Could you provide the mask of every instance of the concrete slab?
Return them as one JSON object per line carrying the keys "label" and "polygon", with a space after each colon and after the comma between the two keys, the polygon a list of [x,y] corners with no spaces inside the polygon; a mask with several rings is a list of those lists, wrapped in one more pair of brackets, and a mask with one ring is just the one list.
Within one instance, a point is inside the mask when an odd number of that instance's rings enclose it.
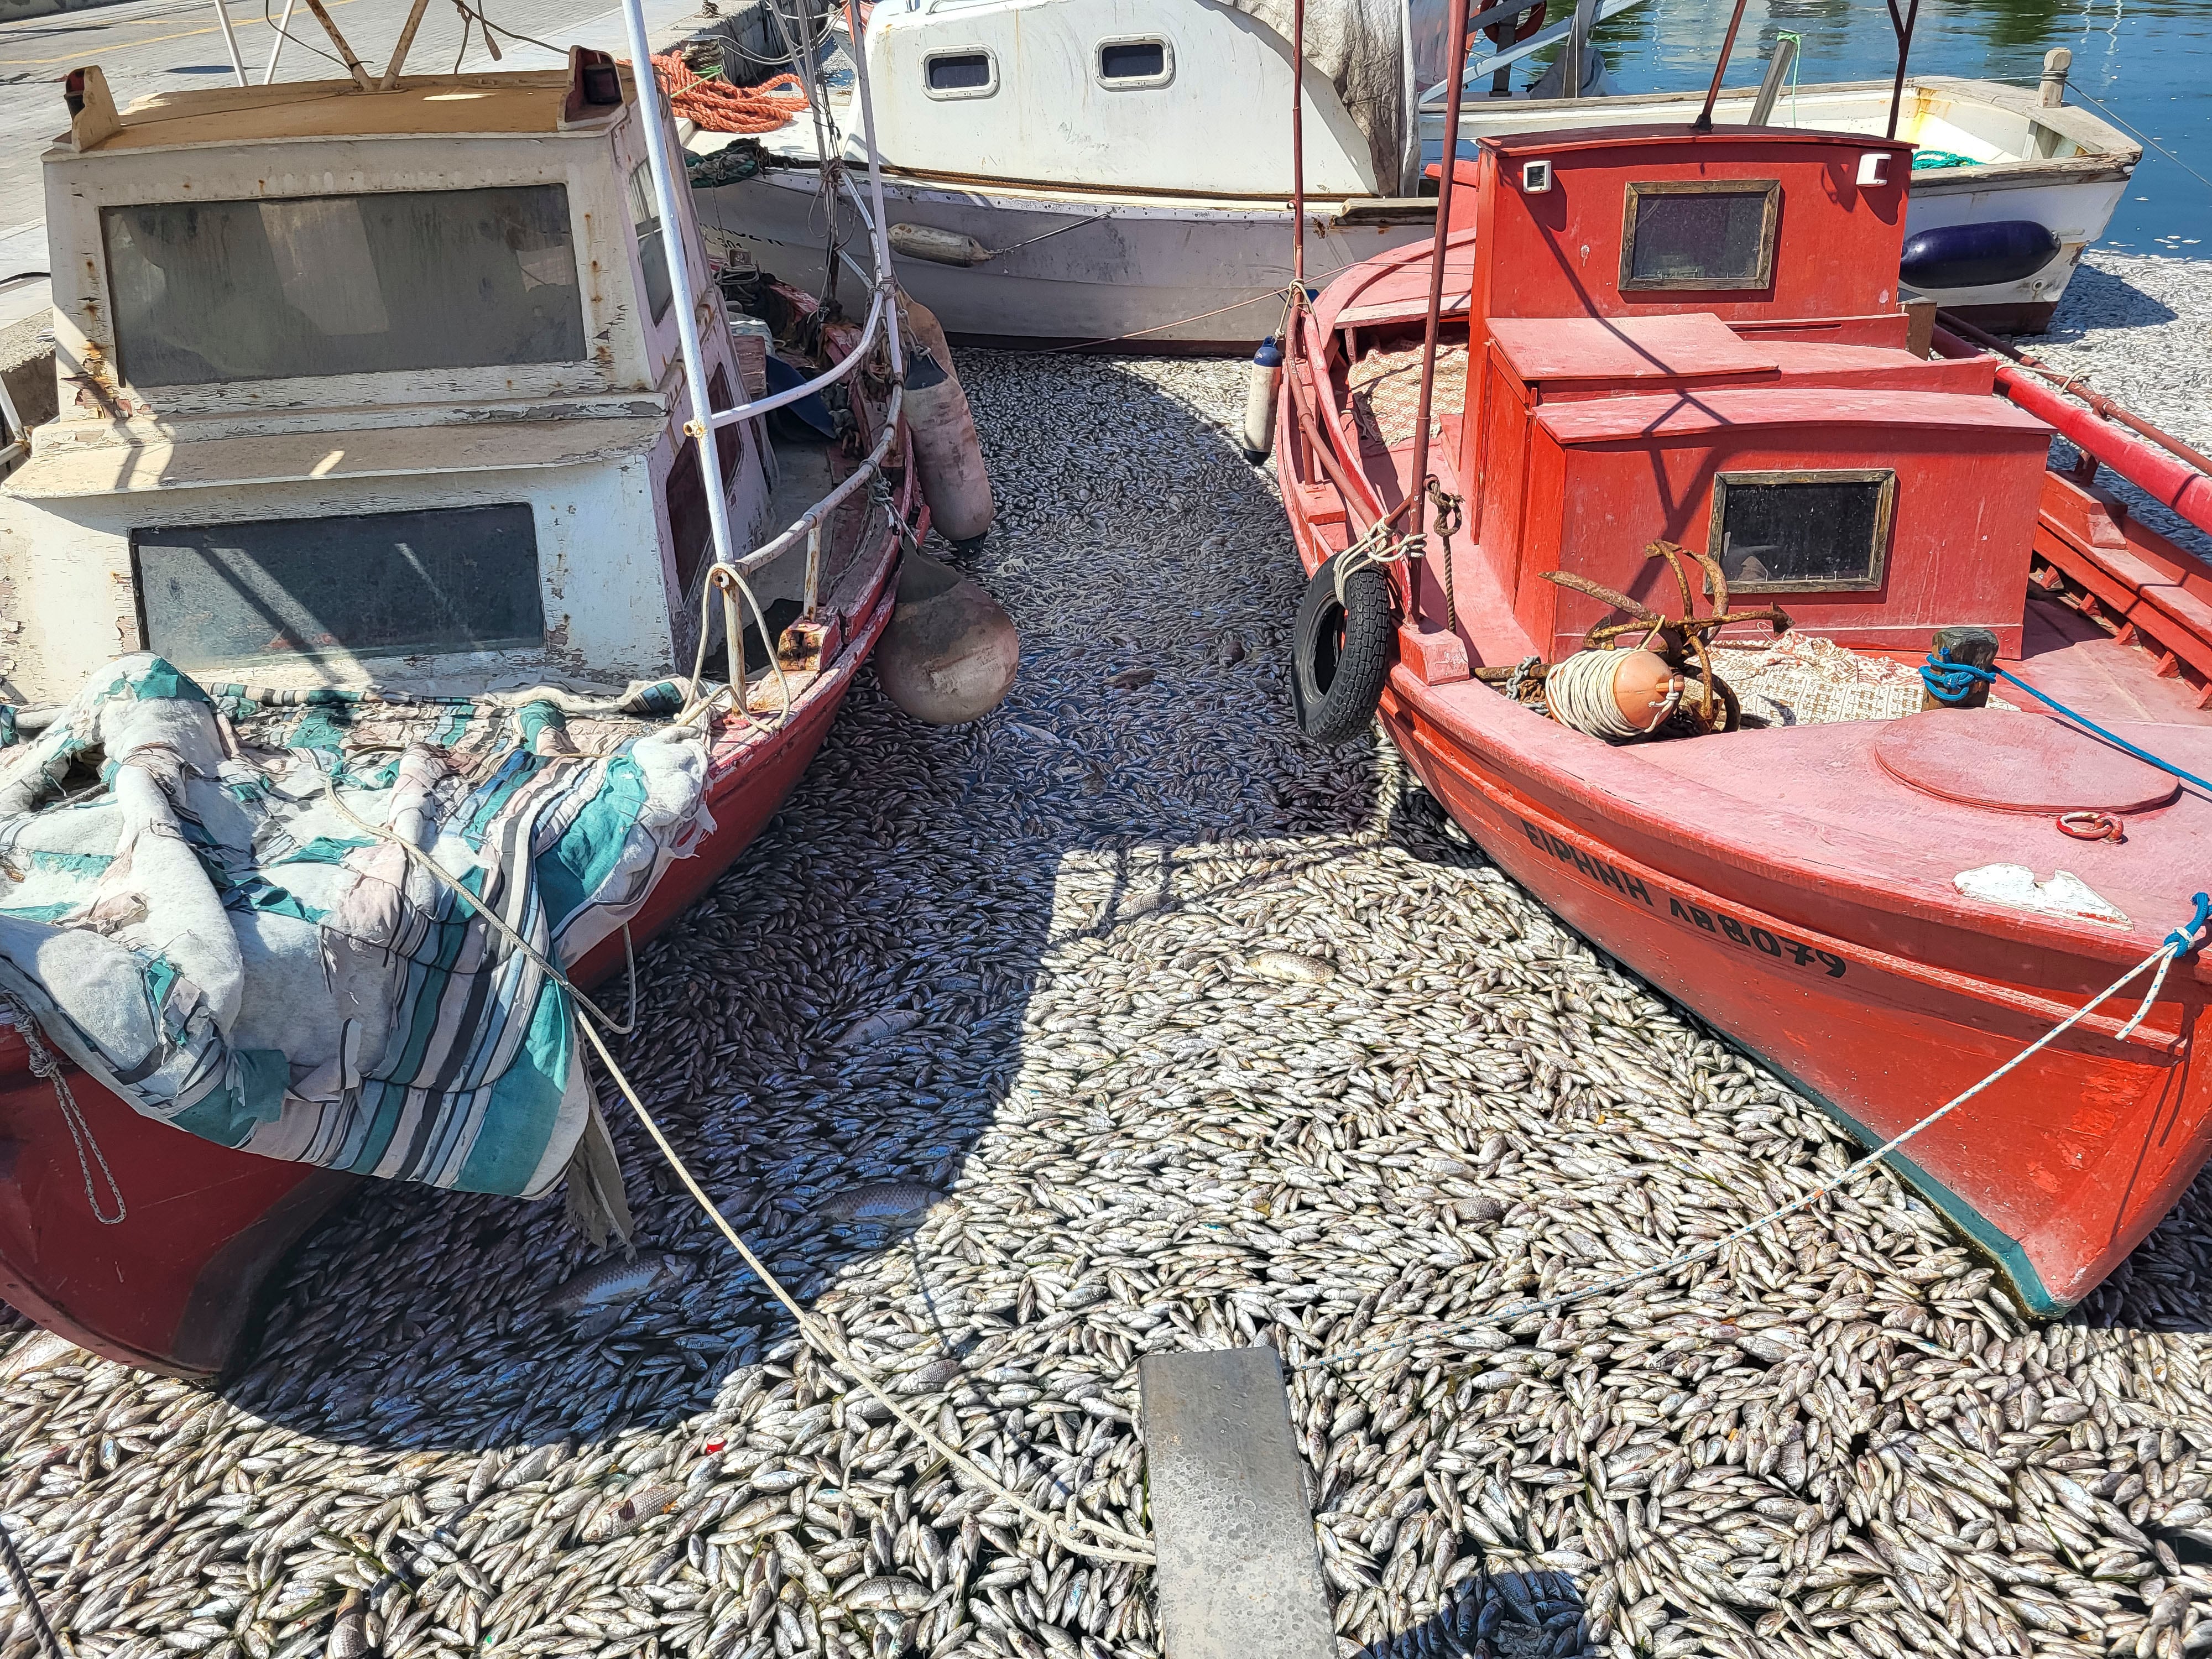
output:
{"label": "concrete slab", "polygon": [[1305,1486],[1279,1356],[1262,1347],[1205,1353],[1147,1356],[1139,1364],[1142,1425],[1158,1567],[1155,1589],[1166,1659],[1334,1659],[1335,1644]]}

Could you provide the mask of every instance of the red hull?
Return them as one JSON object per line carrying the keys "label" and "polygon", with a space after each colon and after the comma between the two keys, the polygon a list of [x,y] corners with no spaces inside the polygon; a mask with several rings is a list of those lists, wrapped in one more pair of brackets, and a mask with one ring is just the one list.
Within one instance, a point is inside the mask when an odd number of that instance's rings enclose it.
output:
{"label": "red hull", "polygon": [[[1550,720],[1479,678],[1575,653],[1585,627],[1621,609],[1546,577],[1669,599],[1641,551],[1652,536],[1719,549],[1722,474],[1754,489],[1886,476],[1895,491],[1885,569],[1852,585],[1779,589],[1803,631],[1872,651],[1927,651],[1934,627],[1985,621],[2013,674],[2200,776],[2212,772],[2212,727],[2191,680],[2212,570],[2127,517],[2115,500],[2043,466],[2048,431],[1991,392],[1993,361],[1935,363],[1911,350],[1887,284],[1902,224],[1871,140],[1650,129],[1489,139],[1453,208],[1443,286],[1461,383],[1437,402],[1426,471],[1466,514],[1429,520],[1425,556],[1388,567],[1401,627],[1378,714],[1417,776],[1495,861],[1564,921],[1764,1060],[1869,1144],[1888,1140],[1993,1073],[2154,952],[2212,866],[2212,801],[2052,720],[1997,710],[1785,726],[1614,747]],[[2198,1054],[2212,974],[2203,951],[2180,959],[2131,1031],[2148,975],[1910,1142],[1890,1162],[1995,1260],[2025,1311],[2056,1315],[2092,1291],[2172,1208],[2212,1153],[2212,1062]],[[1419,344],[1434,254],[1412,247],[1340,276],[1302,319],[1278,410],[1282,494],[1306,571],[1365,536],[1415,489],[1417,418],[1389,406],[1377,368],[1354,404],[1352,365]],[[1789,196],[1765,287],[1689,290],[1632,285],[1638,192],[1711,191],[1716,181]],[[2177,500],[2172,461],[2092,421],[2094,453]],[[2090,890],[2088,909],[1991,885],[2008,869],[2041,883],[2063,872]],[[2123,840],[2070,840],[2057,814],[2091,805],[2127,814]],[[1856,196],[1803,169],[1825,144],[1865,175]],[[2116,638],[2088,620],[2101,611],[2128,623]]]}
{"label": "red hull", "polygon": [[[21,1036],[0,1026],[0,1297],[44,1327],[109,1359],[171,1375],[207,1380],[230,1370],[252,1333],[266,1282],[307,1230],[354,1190],[362,1177],[235,1152],[149,1119],[70,1067],[71,1091],[127,1204],[127,1218],[111,1227],[94,1218],[73,1145],[48,1084],[31,1075]],[[821,745],[860,666],[870,655],[892,611],[896,543],[887,536],[854,608],[853,636],[783,730],[755,747],[720,749],[711,763],[706,803],[716,826],[691,857],[673,863],[651,893],[630,930],[639,942],[665,927],[732,866],[786,799]],[[624,951],[619,933],[588,952],[574,972],[586,985],[621,970]]]}

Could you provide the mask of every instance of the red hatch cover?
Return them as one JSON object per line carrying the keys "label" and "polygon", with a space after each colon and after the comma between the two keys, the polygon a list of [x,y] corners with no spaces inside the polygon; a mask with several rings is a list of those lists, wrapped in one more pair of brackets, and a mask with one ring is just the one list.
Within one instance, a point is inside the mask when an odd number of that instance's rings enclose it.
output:
{"label": "red hatch cover", "polygon": [[2172,777],[2057,720],[2021,711],[1936,709],[1892,722],[1874,744],[1875,757],[1885,770],[1907,785],[1948,800],[2010,812],[2050,814],[2090,811],[2129,814],[2165,805],[2179,794],[2179,784]]}

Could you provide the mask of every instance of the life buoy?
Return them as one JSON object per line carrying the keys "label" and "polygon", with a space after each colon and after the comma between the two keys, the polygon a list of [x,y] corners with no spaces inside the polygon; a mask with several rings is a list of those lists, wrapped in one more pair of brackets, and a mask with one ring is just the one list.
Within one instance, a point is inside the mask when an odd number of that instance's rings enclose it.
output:
{"label": "life buoy", "polygon": [[1322,744],[1339,745],[1366,732],[1376,713],[1395,653],[1396,630],[1389,580],[1383,569],[1369,563],[1346,575],[1340,600],[1334,555],[1316,569],[1301,600],[1292,627],[1291,676],[1293,708],[1304,735]]}

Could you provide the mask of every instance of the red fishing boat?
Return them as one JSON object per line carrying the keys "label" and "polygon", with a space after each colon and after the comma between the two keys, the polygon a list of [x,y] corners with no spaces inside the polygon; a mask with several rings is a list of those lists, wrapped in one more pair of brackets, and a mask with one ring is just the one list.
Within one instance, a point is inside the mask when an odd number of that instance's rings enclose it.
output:
{"label": "red fishing boat", "polygon": [[[117,111],[95,68],[70,77],[71,130],[51,153],[61,409],[0,489],[15,652],[0,716],[0,986],[18,1006],[43,988],[35,1030],[0,1024],[0,1297],[48,1328],[109,1358],[185,1376],[216,1376],[240,1358],[264,1286],[300,1236],[368,1173],[533,1195],[558,1177],[588,1099],[560,1030],[541,1119],[569,1124],[521,1176],[416,1151],[461,1131],[406,1092],[353,1141],[331,1131],[409,1044],[445,1042],[458,1063],[486,1044],[461,994],[416,1004],[327,1076],[292,1053],[257,1110],[212,1127],[180,1090],[150,1114],[143,1074],[200,1028],[173,1018],[141,1067],[75,1014],[41,952],[99,933],[146,963],[165,963],[143,903],[33,904],[33,886],[71,864],[121,872],[131,853],[55,855],[39,838],[55,811],[105,810],[97,784],[50,805],[68,761],[31,776],[46,736],[92,729],[62,700],[116,657],[188,674],[212,695],[239,801],[253,804],[314,744],[332,753],[331,803],[352,753],[475,744],[453,776],[580,775],[641,732],[701,726],[704,741],[667,776],[685,786],[680,815],[646,836],[639,796],[610,789],[575,810],[617,813],[594,880],[623,866],[592,925],[542,935],[579,984],[619,971],[626,944],[665,927],[729,866],[784,800],[820,745],[859,669],[890,630],[926,719],[974,718],[1012,678],[1004,613],[927,560],[901,570],[901,544],[927,533],[929,442],[963,451],[961,432],[908,431],[895,287],[879,276],[864,325],[838,323],[775,283],[727,284],[787,341],[764,367],[740,356],[699,240],[665,108],[604,54],[574,51],[567,73],[369,77],[333,31],[355,79],[185,94]],[[213,819],[184,781],[163,787],[217,878],[222,930],[267,939],[270,915],[337,915],[235,879],[271,841],[207,852]],[[365,835],[299,857],[349,867],[343,892],[408,892],[399,850]],[[445,982],[473,917],[446,909],[411,957],[395,946],[399,983]],[[543,828],[505,865],[502,892],[547,879]],[[289,1058],[258,1037],[251,970],[225,1042]],[[434,881],[397,908],[420,917],[451,900]],[[961,488],[988,492],[967,427]],[[946,376],[923,386],[942,416]]]}
{"label": "red fishing boat", "polygon": [[[1278,407],[1282,494],[1310,585],[1294,636],[1299,714],[1310,734],[1340,741],[1379,718],[1422,783],[1496,862],[1584,936],[1736,1040],[1871,1146],[1894,1137],[1993,1074],[2182,932],[2165,960],[1911,1139],[1892,1163],[1996,1261],[2022,1310],[2054,1315],[2088,1293],[2169,1209],[2206,1159],[2212,1108],[2199,890],[2212,869],[2211,568],[2134,517],[2093,477],[2101,459],[2211,527],[2212,480],[1990,354],[1940,334],[1896,292],[1911,146],[1843,133],[1668,125],[1486,139],[1447,181],[1439,246],[1389,253],[1337,278],[1300,319]],[[2083,447],[2081,466],[2051,470],[2053,423]]]}

